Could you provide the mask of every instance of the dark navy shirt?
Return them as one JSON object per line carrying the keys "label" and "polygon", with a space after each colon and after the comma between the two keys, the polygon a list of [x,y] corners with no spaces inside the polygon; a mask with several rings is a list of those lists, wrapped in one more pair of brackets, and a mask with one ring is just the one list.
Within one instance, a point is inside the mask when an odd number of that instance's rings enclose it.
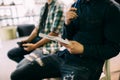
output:
{"label": "dark navy shirt", "polygon": [[93,69],[94,70],[97,68],[102,68],[103,65],[105,60],[113,57],[117,55],[120,51],[120,35],[119,37],[120,31],[120,5],[113,2],[114,1],[106,0],[88,0],[90,1],[84,0],[79,1],[81,2],[77,2],[71,6],[78,8],[77,9],[78,18],[72,21],[70,25],[66,26],[65,24],[64,29],[63,38],[67,38],[69,40],[73,40],[77,41],[82,44],[83,44],[84,48],[84,52],[80,56],[79,52],[78,55],[72,54],[71,54],[66,50],[63,52],[65,56],[66,62],[72,64],[77,64],[85,66]]}

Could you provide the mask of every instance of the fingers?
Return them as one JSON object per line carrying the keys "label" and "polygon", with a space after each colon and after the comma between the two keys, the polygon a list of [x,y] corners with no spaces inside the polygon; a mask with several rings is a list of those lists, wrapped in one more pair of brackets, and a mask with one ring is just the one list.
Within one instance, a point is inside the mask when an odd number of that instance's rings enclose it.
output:
{"label": "fingers", "polygon": [[70,48],[71,46],[71,42],[70,44],[60,43],[61,45],[67,48]]}
{"label": "fingers", "polygon": [[28,42],[27,44],[23,44],[22,46],[29,46]]}
{"label": "fingers", "polygon": [[74,12],[72,11],[68,13],[68,15],[69,13],[68,18],[74,19],[75,17],[76,19],[78,15]]}
{"label": "fingers", "polygon": [[30,49],[30,44],[28,42],[27,44],[23,44],[24,50],[29,51],[30,51],[29,47]]}
{"label": "fingers", "polygon": [[77,13],[76,12],[77,9],[75,8],[70,8],[68,12],[66,14],[66,19],[74,19],[78,17]]}
{"label": "fingers", "polygon": [[28,51],[32,51],[33,50],[37,48],[33,45],[35,44],[29,43],[25,43],[27,44],[23,44],[24,50]]}
{"label": "fingers", "polygon": [[71,11],[75,11],[73,12],[77,11],[77,9],[73,7],[72,7],[68,10]]}
{"label": "fingers", "polygon": [[21,45],[24,47],[28,47],[32,45],[31,43],[26,43]]}

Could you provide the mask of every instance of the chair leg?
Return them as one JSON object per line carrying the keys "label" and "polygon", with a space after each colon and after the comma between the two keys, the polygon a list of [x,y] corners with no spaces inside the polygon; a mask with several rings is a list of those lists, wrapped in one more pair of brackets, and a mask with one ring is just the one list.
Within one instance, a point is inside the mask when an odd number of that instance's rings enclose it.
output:
{"label": "chair leg", "polygon": [[103,70],[103,74],[102,72],[101,76],[99,80],[111,80],[111,76],[110,72],[111,74],[110,69],[110,60],[106,60],[104,64]]}
{"label": "chair leg", "polygon": [[105,68],[106,80],[111,80],[110,67],[110,60],[106,60],[105,63]]}

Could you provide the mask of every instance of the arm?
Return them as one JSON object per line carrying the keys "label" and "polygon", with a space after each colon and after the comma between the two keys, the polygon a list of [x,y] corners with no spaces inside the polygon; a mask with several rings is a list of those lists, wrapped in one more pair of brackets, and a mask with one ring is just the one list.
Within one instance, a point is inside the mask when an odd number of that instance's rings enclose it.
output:
{"label": "arm", "polygon": [[37,32],[39,30],[35,27],[27,39],[20,41],[23,42],[30,42],[37,36]]}
{"label": "arm", "polygon": [[46,6],[43,6],[40,11],[41,11],[40,14],[39,21],[39,25],[34,28],[34,29],[27,39],[22,41],[23,42],[30,42],[37,36],[40,24],[41,20],[41,18],[43,14],[44,11],[43,11],[45,7]]}
{"label": "arm", "polygon": [[[44,38],[40,40],[36,43],[35,44],[31,43],[24,44],[22,45],[27,47],[23,48],[27,51],[30,51],[35,49],[49,42],[50,42],[50,40],[45,38]],[[47,35],[56,36],[58,36],[58,34],[53,32],[51,32]]]}
{"label": "arm", "polygon": [[[47,35],[54,36],[58,36],[61,30],[63,22],[63,8],[62,7],[57,5],[58,6],[54,5],[56,6],[55,12],[53,13],[55,13],[53,23],[51,26],[52,27],[51,32]],[[51,40],[45,38],[41,39],[39,42],[38,41],[35,45],[36,48],[45,44],[49,42]]]}
{"label": "arm", "polygon": [[[50,40],[45,38],[42,39],[35,44],[34,45],[35,48],[37,48],[49,42],[50,42]],[[58,33],[51,32],[47,35],[54,36],[58,36]]]}
{"label": "arm", "polygon": [[[63,10],[62,6],[56,5],[55,6],[55,10],[54,14],[55,12],[54,16],[53,23],[51,26],[52,28],[50,33],[48,33],[48,35],[53,36],[58,36],[61,30],[64,18],[63,20]],[[49,42],[50,40],[44,38],[42,39],[37,43],[36,42],[35,46],[38,47],[45,44]]]}
{"label": "arm", "polygon": [[65,39],[66,37],[68,40],[72,40],[73,37],[76,32],[76,30],[73,24],[72,23],[73,20],[79,16],[76,14],[76,11],[77,9],[73,7],[69,9],[67,13],[66,11],[65,18],[65,23],[63,29],[63,33],[62,37]]}
{"label": "arm", "polygon": [[[52,28],[50,33],[47,34],[53,36],[58,36],[58,35],[60,32],[62,27],[63,21],[63,12],[62,7],[58,6],[57,8],[56,6],[56,9],[54,13],[55,13],[53,22],[51,26]],[[50,42],[50,40],[45,38],[42,39],[35,44],[25,44],[23,45],[28,47],[23,49],[26,49],[24,50],[30,51],[35,49],[49,42]]]}

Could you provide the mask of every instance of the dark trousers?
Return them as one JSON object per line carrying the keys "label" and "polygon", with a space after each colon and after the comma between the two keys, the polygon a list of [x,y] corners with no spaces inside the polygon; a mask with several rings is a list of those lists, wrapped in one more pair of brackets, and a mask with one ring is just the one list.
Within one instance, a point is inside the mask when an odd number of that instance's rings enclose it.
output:
{"label": "dark trousers", "polygon": [[[10,59],[18,63],[19,62],[25,57],[23,56],[32,52],[33,51],[26,51],[21,47],[16,47],[14,48],[10,50],[9,50],[7,54]],[[33,43],[39,42],[38,41],[42,38],[39,37],[37,37],[30,42]]]}
{"label": "dark trousers", "polygon": [[[64,59],[60,57],[55,54],[51,54],[53,55],[42,56],[42,57],[35,58],[34,57],[32,61],[30,61],[27,59],[23,59],[18,65],[16,69],[11,75],[11,80],[41,80],[45,78],[51,78],[60,77],[61,79],[62,80],[92,80],[90,79],[89,78],[91,73],[88,68],[82,67],[78,65],[71,65],[66,63]],[[36,60],[39,59],[40,59],[40,63]]]}
{"label": "dark trousers", "polygon": [[26,51],[22,48],[21,47],[18,47],[14,48],[9,51],[8,52],[8,57],[12,60],[18,63],[19,62],[24,58],[24,55],[29,54],[31,51],[30,52]]}
{"label": "dark trousers", "polygon": [[61,77],[60,73],[60,69],[58,69],[60,64],[61,62],[62,64],[62,60],[57,58],[56,58],[56,55],[54,55],[55,57],[52,56],[48,56],[50,55],[43,57],[41,59],[43,63],[43,66],[40,65],[35,59],[32,61],[26,60],[28,59],[23,59],[18,65],[16,69],[11,75],[11,80],[41,80],[45,78],[46,78]]}

